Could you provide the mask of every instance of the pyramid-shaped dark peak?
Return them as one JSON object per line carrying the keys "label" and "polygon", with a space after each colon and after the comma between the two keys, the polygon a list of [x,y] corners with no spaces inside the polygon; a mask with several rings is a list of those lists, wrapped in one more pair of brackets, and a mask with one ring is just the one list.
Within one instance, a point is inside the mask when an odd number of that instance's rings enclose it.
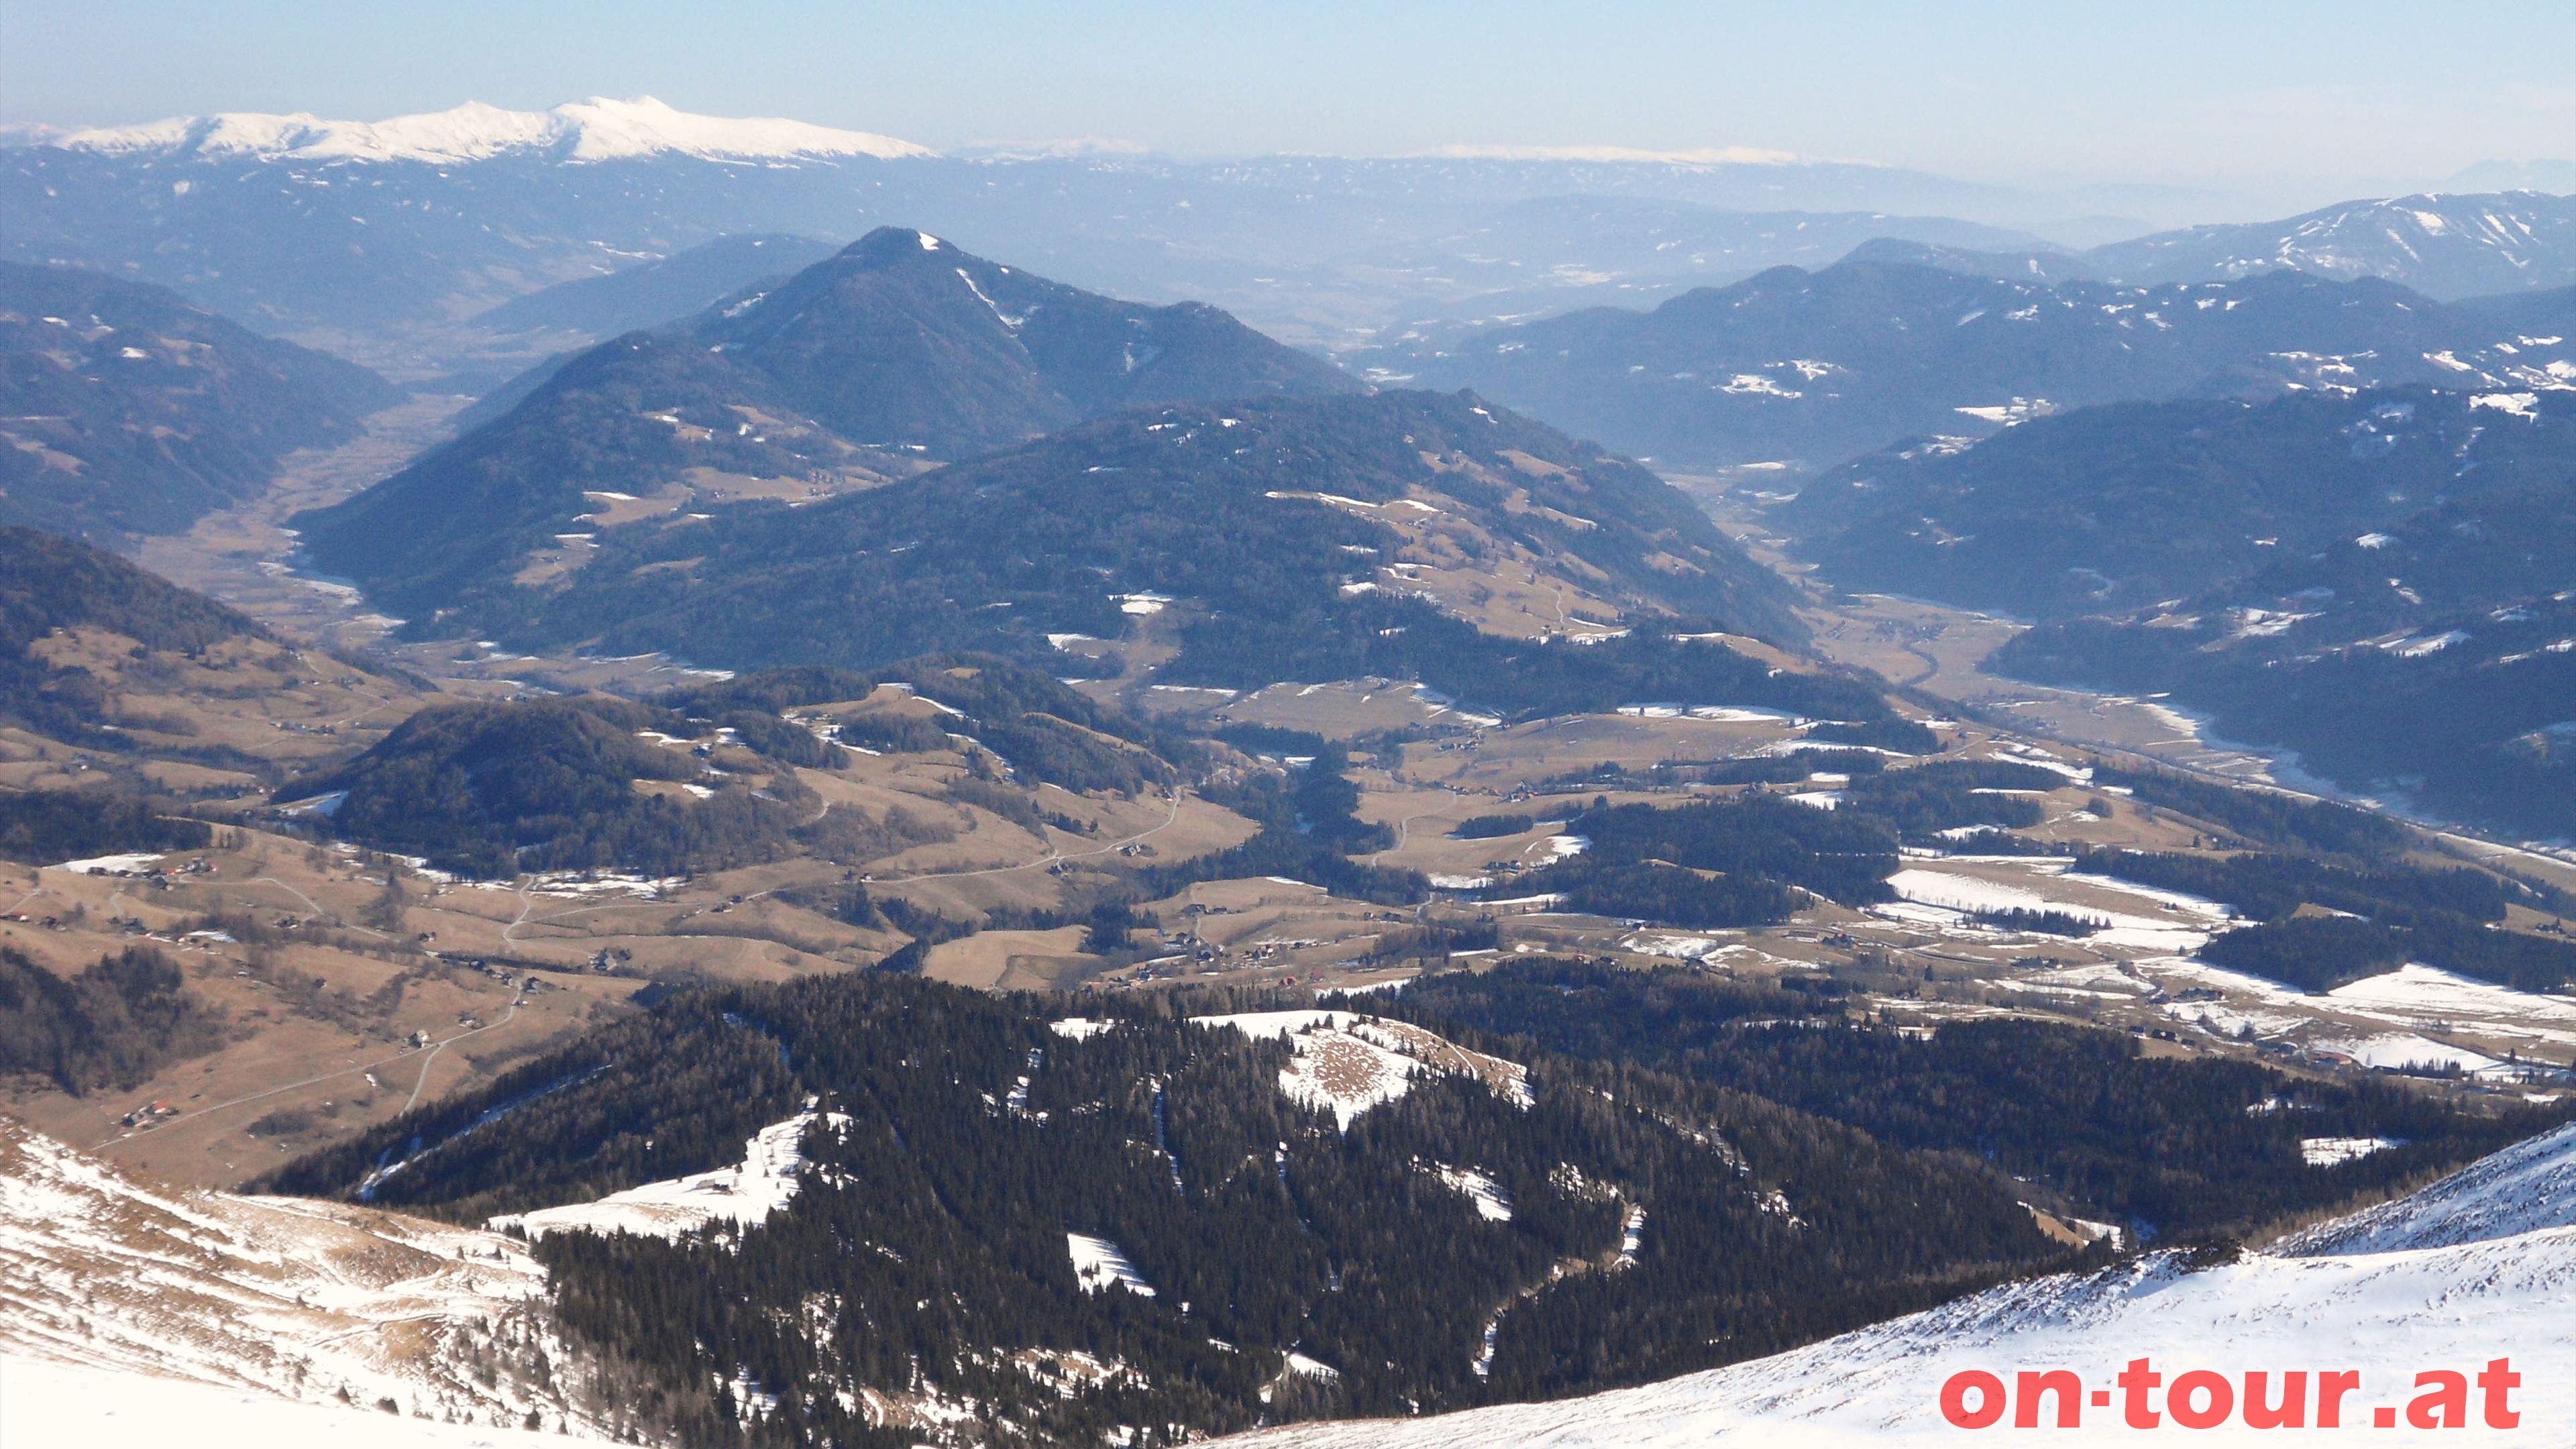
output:
{"label": "pyramid-shaped dark peak", "polygon": [[885,226],[874,229],[842,250],[836,261],[855,263],[872,270],[923,262],[949,265],[980,260],[961,251],[951,243],[934,235],[905,227]]}

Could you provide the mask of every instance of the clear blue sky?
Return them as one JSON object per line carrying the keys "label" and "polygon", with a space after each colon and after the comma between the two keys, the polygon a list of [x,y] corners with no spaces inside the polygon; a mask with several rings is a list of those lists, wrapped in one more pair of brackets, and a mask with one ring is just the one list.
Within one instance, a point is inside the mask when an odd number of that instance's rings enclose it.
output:
{"label": "clear blue sky", "polygon": [[0,6],[0,121],[106,124],[217,110],[298,111],[367,119],[478,100],[529,109],[587,96],[653,94],[686,110],[783,115],[893,134],[937,146],[1098,136],[1191,155],[1302,151],[1388,155],[1453,144],[1759,147],[2010,182],[2125,181],[2324,194],[2428,185],[2482,158],[2576,157],[2576,4],[2442,3],[1883,4],[1483,3],[1008,3],[1004,0],[704,5],[596,0],[224,0],[8,0]]}

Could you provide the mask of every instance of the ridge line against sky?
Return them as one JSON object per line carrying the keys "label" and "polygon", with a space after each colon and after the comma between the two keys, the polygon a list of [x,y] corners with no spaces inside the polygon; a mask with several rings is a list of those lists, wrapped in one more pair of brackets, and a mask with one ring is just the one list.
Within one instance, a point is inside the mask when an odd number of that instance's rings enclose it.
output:
{"label": "ridge line against sky", "polygon": [[2185,187],[2291,205],[2428,188],[2481,161],[2576,156],[2576,7],[2465,6],[2408,0],[2135,6],[1833,4],[1798,7],[1607,0],[1581,6],[1423,0],[1399,9],[1328,0],[1295,7],[1144,0],[1122,5],[965,0],[937,7],[797,1],[722,7],[651,0],[387,7],[303,0],[17,0],[0,10],[0,122],[95,127],[236,110],[368,120],[443,110],[469,99],[532,112],[588,96],[658,96],[684,112],[778,117],[902,138],[944,151],[1061,148],[1047,138],[1084,137],[1089,150],[1190,156],[1744,152],[1863,162],[2027,188]]}

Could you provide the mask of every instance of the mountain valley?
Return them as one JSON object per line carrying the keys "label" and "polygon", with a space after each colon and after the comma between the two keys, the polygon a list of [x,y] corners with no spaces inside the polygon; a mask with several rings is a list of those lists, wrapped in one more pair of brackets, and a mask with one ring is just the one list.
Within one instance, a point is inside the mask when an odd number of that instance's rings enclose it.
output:
{"label": "mountain valley", "polygon": [[257,495],[290,452],[342,443],[360,432],[362,418],[400,401],[399,390],[354,364],[255,334],[163,290],[69,269],[0,263],[0,413],[9,419],[0,436],[0,522],[109,540],[182,531],[206,513]]}
{"label": "mountain valley", "polygon": [[2542,1360],[2566,1340],[2576,1068],[2576,328],[2565,198],[2529,193],[2395,198],[2182,232],[2067,215],[2054,195],[1759,153],[1172,158],[929,150],[888,136],[629,101],[343,122],[234,113],[0,149],[0,250],[0,318],[12,389],[0,522],[0,1436],[490,1445],[524,1434],[679,1446],[1659,1444],[1931,1438],[1954,1372],[2040,1367],[2350,1364],[2379,1406],[2417,1366],[2514,1354],[2535,1428],[2567,1412]]}

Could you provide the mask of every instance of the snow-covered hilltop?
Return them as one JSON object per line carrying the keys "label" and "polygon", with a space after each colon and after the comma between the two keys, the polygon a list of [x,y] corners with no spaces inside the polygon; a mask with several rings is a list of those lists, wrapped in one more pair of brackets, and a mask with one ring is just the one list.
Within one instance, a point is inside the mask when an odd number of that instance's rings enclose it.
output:
{"label": "snow-covered hilltop", "polygon": [[[2340,1426],[2395,1428],[2372,1442],[2408,1443],[2462,1437],[2408,1422],[2418,1372],[2449,1370],[2464,1375],[2462,1427],[2482,1433],[2488,1401],[2474,1380],[2494,1358],[2508,1357],[2523,1381],[2508,1396],[2524,1442],[2564,1443],[2576,1425],[2576,1387],[2562,1371],[2576,1349],[2576,1125],[2496,1153],[2411,1196],[2302,1233],[2269,1250],[2197,1269],[2179,1253],[2157,1253],[2098,1272],[2017,1283],[1797,1350],[1648,1386],[1544,1404],[1508,1405],[1418,1420],[1317,1423],[1225,1441],[1254,1449],[1669,1449],[1714,1444],[1831,1445],[1961,1439],[1942,1413],[1942,1388],[1954,1373],[1982,1369],[2012,1387],[2022,1371],[2073,1370],[2087,1392],[2078,1438],[2125,1437],[2126,1392],[2114,1383],[2129,1361],[2146,1357],[2166,1385],[2203,1368],[2240,1384],[2248,1371],[2265,1371],[2275,1399],[2294,1370],[2321,1391],[2325,1372],[2358,1371],[2359,1383],[2339,1405]],[[2238,1412],[2192,1439],[2261,1440]],[[2310,1424],[2324,1426],[2321,1392],[2306,1397]],[[2169,1391],[2150,1393],[2150,1408],[2171,1415]],[[2057,1396],[2049,1394],[2040,1423],[2057,1425]]]}
{"label": "snow-covered hilltop", "polygon": [[522,154],[578,164],[676,154],[715,161],[758,161],[861,156],[882,159],[932,156],[930,149],[895,138],[788,119],[714,117],[682,112],[650,96],[623,100],[594,98],[541,111],[512,111],[473,101],[448,110],[368,122],[292,114],[230,113],[70,132],[48,142],[63,149],[113,155],[309,161],[410,162],[452,165]]}

